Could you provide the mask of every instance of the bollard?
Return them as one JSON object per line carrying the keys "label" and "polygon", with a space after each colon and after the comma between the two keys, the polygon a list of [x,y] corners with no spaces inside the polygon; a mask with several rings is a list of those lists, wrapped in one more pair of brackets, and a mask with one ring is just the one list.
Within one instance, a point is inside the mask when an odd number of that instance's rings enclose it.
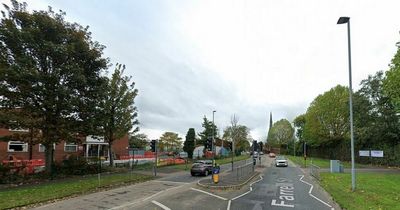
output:
{"label": "bollard", "polygon": [[217,184],[219,181],[219,175],[220,167],[216,165],[213,169],[212,177],[213,179],[214,184]]}

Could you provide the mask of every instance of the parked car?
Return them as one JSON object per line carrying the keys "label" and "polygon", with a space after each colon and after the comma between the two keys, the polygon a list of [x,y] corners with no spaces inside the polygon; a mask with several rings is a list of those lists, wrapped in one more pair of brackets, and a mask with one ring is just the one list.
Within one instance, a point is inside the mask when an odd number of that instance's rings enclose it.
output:
{"label": "parked car", "polygon": [[276,157],[275,153],[270,152],[269,155],[270,158],[275,158]]}
{"label": "parked car", "polygon": [[264,154],[261,150],[259,154],[261,155],[265,155]]}
{"label": "parked car", "polygon": [[286,157],[282,156],[277,156],[275,160],[275,165],[276,167],[283,166],[287,167],[288,165],[288,159],[287,161]]}
{"label": "parked car", "polygon": [[203,175],[207,176],[212,173],[213,165],[211,160],[196,160],[192,165],[191,170],[191,174],[192,176],[199,175]]}

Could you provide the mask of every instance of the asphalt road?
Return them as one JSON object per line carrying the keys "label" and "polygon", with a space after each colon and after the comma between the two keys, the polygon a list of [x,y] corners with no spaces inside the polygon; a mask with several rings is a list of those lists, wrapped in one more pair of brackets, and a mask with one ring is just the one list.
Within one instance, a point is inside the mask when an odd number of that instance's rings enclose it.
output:
{"label": "asphalt road", "polygon": [[319,187],[314,185],[304,174],[302,170],[290,164],[288,167],[278,167],[272,166],[267,169],[252,186],[252,191],[249,193],[238,198],[232,198],[230,209],[234,210],[245,209],[274,209],[278,210],[285,209],[302,209],[307,210],[311,209],[322,210],[326,209],[329,210],[334,209],[334,205],[330,203],[327,196]]}

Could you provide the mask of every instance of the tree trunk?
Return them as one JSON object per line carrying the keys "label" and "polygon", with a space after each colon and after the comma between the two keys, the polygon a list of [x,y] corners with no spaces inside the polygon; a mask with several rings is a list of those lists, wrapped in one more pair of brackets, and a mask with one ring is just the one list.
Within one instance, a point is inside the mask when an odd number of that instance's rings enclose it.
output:
{"label": "tree trunk", "polygon": [[33,160],[32,159],[33,153],[32,155],[33,151],[32,153],[33,147],[33,146],[30,142],[28,147],[30,148],[28,148],[29,152],[29,160]]}
{"label": "tree trunk", "polygon": [[110,140],[109,143],[109,161],[111,168],[114,164],[113,165],[114,162],[113,153],[112,146],[112,142],[114,141]]}
{"label": "tree trunk", "polygon": [[45,165],[46,171],[48,174],[52,174],[53,156],[54,152],[53,148],[51,144],[47,144],[43,145],[45,146]]}

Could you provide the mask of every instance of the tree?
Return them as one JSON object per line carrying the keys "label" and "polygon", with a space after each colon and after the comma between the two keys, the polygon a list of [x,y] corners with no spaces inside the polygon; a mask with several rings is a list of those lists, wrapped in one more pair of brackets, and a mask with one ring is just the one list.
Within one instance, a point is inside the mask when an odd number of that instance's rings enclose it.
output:
{"label": "tree", "polygon": [[188,153],[188,157],[191,158],[193,157],[193,153],[195,146],[195,140],[196,136],[195,129],[190,127],[186,135],[184,144],[183,149],[184,151]]}
{"label": "tree", "polygon": [[145,149],[148,144],[149,144],[149,140],[147,135],[142,133],[136,133],[138,134],[134,134],[129,137],[129,144],[131,148],[134,148]]}
{"label": "tree", "polygon": [[[128,134],[134,126],[138,124],[137,115],[137,109],[134,103],[135,98],[138,94],[138,90],[134,88],[135,82],[130,83],[131,77],[123,76],[125,68],[125,65],[117,64],[111,78],[108,83],[108,87],[103,99],[100,104],[102,120],[104,129],[103,132],[105,140],[109,145],[109,154],[110,166],[113,166],[113,151],[112,146],[114,141],[123,137]],[[138,131],[138,126],[131,132],[134,133]]]}
{"label": "tree", "polygon": [[181,143],[181,140],[182,138],[179,137],[177,133],[171,132],[166,132],[160,137],[159,146],[160,150],[165,151],[176,151],[180,149],[182,141]]}
{"label": "tree", "polygon": [[276,146],[285,144],[286,146],[290,142],[288,141],[293,140],[293,136],[294,130],[289,121],[285,119],[282,119],[274,123],[269,133],[268,140],[268,144],[272,146]]}
{"label": "tree", "polygon": [[238,124],[238,117],[234,114],[231,118],[231,125],[225,128],[224,130],[223,139],[234,142],[233,143],[233,150],[237,153],[241,152],[242,151],[248,150],[250,146],[248,139],[250,139],[249,130],[246,126]]}
{"label": "tree", "polygon": [[[107,67],[108,59],[102,58],[104,46],[92,40],[88,27],[83,27],[76,23],[69,23],[64,20],[65,12],[56,13],[50,8],[46,11],[38,11],[28,12],[26,3],[22,4],[12,0],[12,7],[5,6],[6,12],[2,11],[0,26],[0,108],[10,110],[20,108],[23,113],[28,113],[33,120],[27,124],[21,121],[18,125],[41,132],[40,141],[45,147],[45,153],[46,171],[50,173],[53,160],[53,144],[62,141],[78,142],[85,133],[94,133],[99,121],[94,118],[97,114],[98,102],[103,94],[106,80],[101,74]],[[12,124],[10,121],[5,124]]]}
{"label": "tree", "polygon": [[391,62],[389,71],[386,72],[386,77],[383,82],[383,87],[385,92],[391,99],[396,108],[397,112],[400,113],[400,61],[400,42],[397,42],[397,52]]}
{"label": "tree", "polygon": [[349,139],[349,114],[348,101],[349,95],[348,88],[339,85],[316,97],[307,110],[305,117],[305,122],[303,137],[307,140],[307,144],[318,146],[323,145],[336,144],[345,139]]}
{"label": "tree", "polygon": [[400,142],[400,134],[399,117],[397,116],[396,109],[393,104],[390,97],[386,93],[384,90],[384,79],[383,72],[379,71],[373,76],[369,75],[368,79],[361,81],[361,88],[357,93],[364,98],[369,101],[364,103],[370,103],[363,107],[366,107],[363,116],[358,117],[356,116],[357,121],[361,121],[364,135],[365,139],[366,138],[370,140],[364,142],[370,146],[373,145],[378,145],[384,143],[389,143],[391,147]]}
{"label": "tree", "polygon": [[304,140],[304,127],[306,123],[305,116],[305,114],[302,114],[300,115],[295,118],[293,122],[295,127],[297,128],[296,136],[299,140],[301,142],[305,141]]}
{"label": "tree", "polygon": [[202,126],[205,129],[200,133],[198,134],[200,138],[198,145],[199,144],[203,144],[206,142],[207,138],[212,138],[214,134],[216,138],[217,136],[218,138],[218,129],[216,125],[211,121],[209,121],[204,115]]}

